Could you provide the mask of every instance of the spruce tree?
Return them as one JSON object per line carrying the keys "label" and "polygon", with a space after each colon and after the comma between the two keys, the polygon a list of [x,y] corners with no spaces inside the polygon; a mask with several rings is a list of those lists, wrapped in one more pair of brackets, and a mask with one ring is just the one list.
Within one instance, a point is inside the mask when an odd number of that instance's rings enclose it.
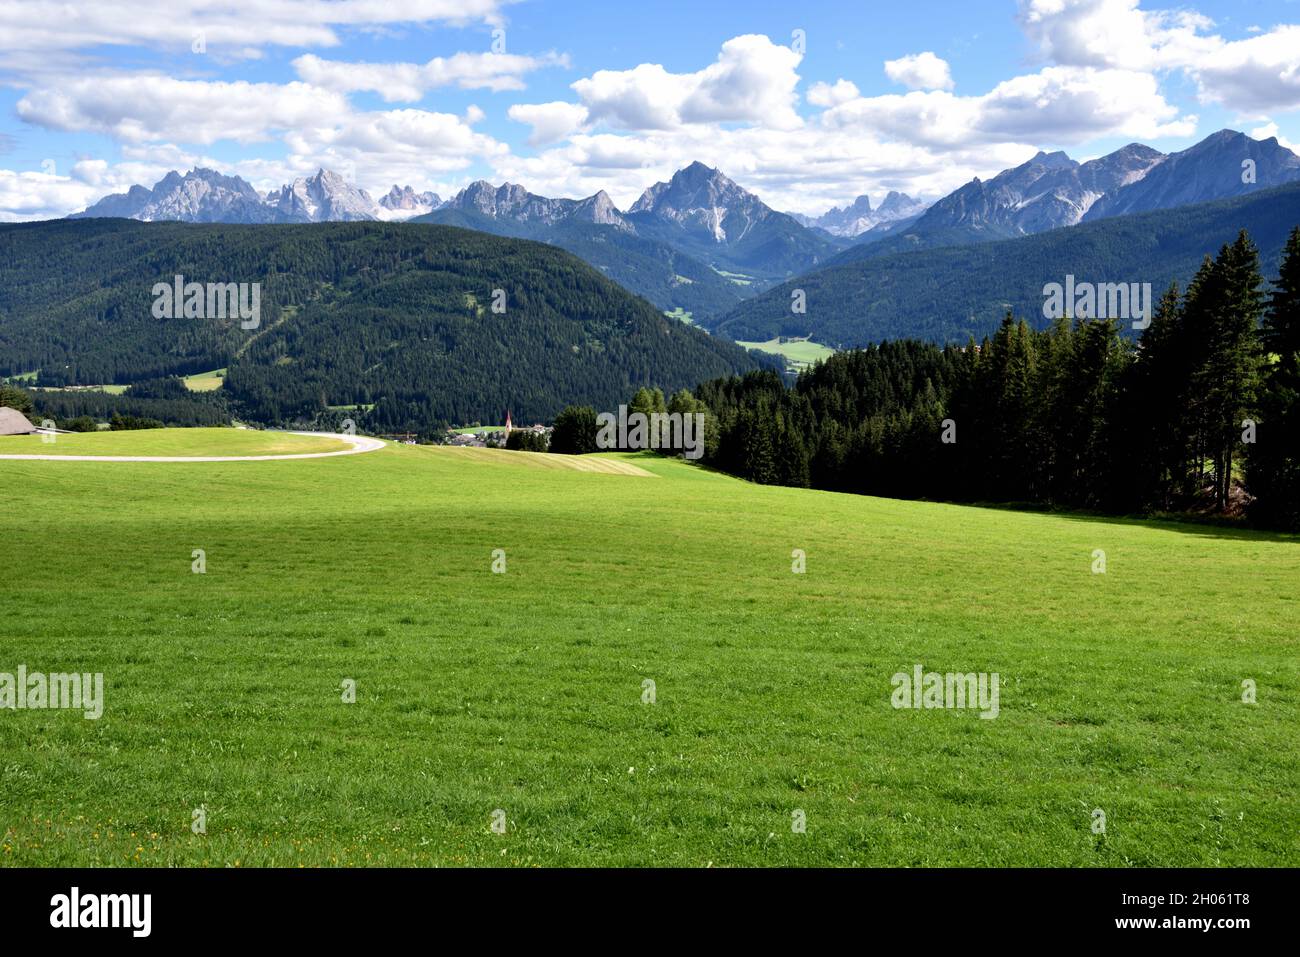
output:
{"label": "spruce tree", "polygon": [[1260,523],[1300,531],[1300,226],[1291,233],[1284,250],[1278,278],[1275,282],[1262,334],[1266,373],[1259,404],[1260,420],[1255,445],[1250,448],[1247,477],[1249,490],[1257,497],[1252,507],[1252,518]]}
{"label": "spruce tree", "polygon": [[1228,507],[1235,453],[1240,446],[1245,414],[1254,407],[1259,380],[1260,361],[1258,329],[1263,308],[1262,277],[1259,270],[1258,250],[1243,229],[1234,243],[1223,248],[1216,262],[1217,280],[1203,305],[1205,359],[1198,372],[1196,382],[1203,404],[1201,421],[1205,432],[1205,445],[1214,467],[1216,504],[1221,511]]}

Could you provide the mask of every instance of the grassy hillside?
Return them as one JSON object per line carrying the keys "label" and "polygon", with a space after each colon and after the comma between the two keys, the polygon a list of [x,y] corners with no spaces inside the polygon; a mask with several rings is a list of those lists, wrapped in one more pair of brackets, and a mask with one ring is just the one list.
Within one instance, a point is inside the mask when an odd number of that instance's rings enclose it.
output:
{"label": "grassy hillside", "polygon": [[[1300,223],[1300,183],[1233,199],[1083,224],[1016,239],[880,256],[880,244],[859,245],[840,254],[831,267],[796,278],[736,307],[714,326],[734,340],[765,340],[777,336],[802,337],[838,348],[871,344],[887,339],[910,338],[959,343],[993,333],[1008,308],[1043,328],[1043,286],[1073,274],[1079,282],[1152,283],[1153,302],[1174,279],[1185,286],[1206,254],[1213,254],[1245,227],[1260,249],[1266,276],[1275,276],[1279,254],[1289,231]],[[792,292],[799,288],[806,294],[806,315],[791,312]]]}
{"label": "grassy hillside", "polygon": [[185,377],[184,382],[187,389],[196,392],[207,392],[221,389],[227,369],[218,369]]}
{"label": "grassy hillside", "polygon": [[[40,385],[135,383],[151,378],[226,370],[222,389],[241,418],[273,424],[313,419],[332,406],[373,406],[364,424],[373,429],[431,431],[441,423],[494,420],[509,408],[519,419],[546,420],[571,401],[610,409],[641,385],[681,388],[756,363],[741,349],[665,316],[576,257],[553,246],[436,225],[364,223],[252,226],[78,220],[0,226],[0,375],[41,369]],[[245,329],[236,318],[154,317],[154,284],[171,283],[177,274],[188,282],[260,284],[260,323]]]}
{"label": "grassy hillside", "polygon": [[[1295,623],[1300,541],[1237,531],[974,509],[756,486],[657,457],[607,455],[589,461],[631,462],[657,477],[550,469],[523,453],[395,446],[331,460],[203,465],[0,462],[0,596],[6,623],[0,669],[104,672],[106,707],[98,722],[67,711],[0,711],[0,861],[5,864],[786,865],[1283,865],[1296,863],[1300,659]],[[891,676],[921,663],[927,670],[1000,673],[1000,714],[891,708]],[[121,455],[169,433],[115,433]],[[192,811],[207,807],[207,835],[191,833]],[[1258,704],[1241,703],[1241,683],[1258,682]],[[190,572],[194,548],[206,550],[207,574]],[[807,573],[791,574],[794,548],[807,551]],[[1090,572],[1096,548],[1107,551],[1107,574]],[[1093,809],[1105,810],[1106,834],[1091,833]],[[343,680],[356,680],[356,703],[341,702]],[[491,572],[494,548],[506,551],[506,573]],[[506,811],[506,834],[490,830],[494,810]],[[807,833],[792,833],[793,811],[806,813]],[[642,703],[645,680],[655,681],[655,704]]]}
{"label": "grassy hillside", "polygon": [[783,357],[787,362],[788,371],[796,372],[808,367],[834,354],[834,350],[806,340],[787,340],[783,343],[778,337],[764,342],[738,342],[737,344],[745,348]]}
{"label": "grassy hillside", "polygon": [[51,437],[38,435],[0,436],[0,455],[179,456],[251,456],[331,452],[351,448],[350,443],[332,437],[299,435],[282,432],[224,428],[194,428],[190,429],[151,429],[127,434],[120,432],[98,432],[63,434]]}

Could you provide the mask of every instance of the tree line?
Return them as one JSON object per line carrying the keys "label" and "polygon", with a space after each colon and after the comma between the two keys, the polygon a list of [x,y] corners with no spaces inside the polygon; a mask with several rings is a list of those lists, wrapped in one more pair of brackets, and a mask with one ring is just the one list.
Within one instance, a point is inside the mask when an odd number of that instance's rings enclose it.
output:
{"label": "tree line", "polygon": [[[1300,233],[1294,229],[1285,245],[1278,274],[1266,292],[1257,249],[1246,231],[1203,262],[1186,288],[1167,288],[1136,344],[1111,320],[1062,318],[1041,331],[1008,313],[994,335],[958,348],[902,339],[837,354],[802,373],[791,388],[772,370],[710,380],[690,394],[710,414],[704,463],[755,482],[907,498],[1031,504],[1119,513],[1188,512],[1241,515],[1271,527],[1300,530]],[[568,409],[557,419],[553,451],[591,451],[592,411]]]}

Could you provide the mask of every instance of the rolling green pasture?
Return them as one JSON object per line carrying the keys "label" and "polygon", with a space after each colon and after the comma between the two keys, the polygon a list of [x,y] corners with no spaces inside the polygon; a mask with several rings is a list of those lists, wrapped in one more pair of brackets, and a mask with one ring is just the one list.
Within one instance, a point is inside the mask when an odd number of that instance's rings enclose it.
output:
{"label": "rolling green pasture", "polygon": [[[349,448],[349,443],[327,436],[305,436],[284,432],[221,428],[191,429],[154,429],[131,432],[100,432],[42,435],[0,436],[0,455],[179,456],[227,456],[295,454],[337,451]],[[117,467],[128,463],[108,463]]]}
{"label": "rolling green pasture", "polygon": [[835,350],[817,343],[804,339],[788,340],[782,343],[778,337],[764,342],[736,342],[743,348],[752,349],[784,357],[791,371],[798,371],[834,354]]}
{"label": "rolling green pasture", "polygon": [[183,382],[190,391],[198,392],[215,391],[222,387],[227,370],[224,368],[184,377]]}
{"label": "rolling green pasture", "polygon": [[[69,711],[0,711],[0,863],[11,865],[1297,865],[1300,759],[1300,541],[1215,528],[979,509],[756,486],[648,454],[590,458],[637,465],[651,476],[544,467],[550,456],[393,445],[372,453],[328,459],[203,465],[0,461],[0,672],[73,670],[105,674],[105,714],[96,722]],[[921,663],[929,671],[998,672],[1001,714],[990,721],[969,710],[894,710],[890,677]],[[201,435],[169,431],[93,435],[121,454],[158,454],[160,441],[188,450]],[[192,812],[206,807],[206,834],[191,833]],[[806,551],[807,573],[792,574],[792,549]],[[206,551],[206,575],[191,572],[192,550]],[[1094,549],[1106,550],[1107,573],[1092,574]],[[1257,704],[1242,703],[1244,679],[1257,683]],[[1091,832],[1093,809],[1105,811],[1106,833]],[[344,679],[356,681],[356,703],[341,701]],[[505,550],[505,574],[492,573],[493,550]],[[490,828],[495,809],[505,811],[505,834]],[[805,813],[806,834],[791,830],[793,812]]]}

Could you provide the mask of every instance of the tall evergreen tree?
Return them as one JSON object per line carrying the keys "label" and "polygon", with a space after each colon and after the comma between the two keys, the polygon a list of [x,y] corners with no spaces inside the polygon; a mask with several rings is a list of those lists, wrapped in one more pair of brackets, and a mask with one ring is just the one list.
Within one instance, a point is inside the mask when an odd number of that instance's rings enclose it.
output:
{"label": "tall evergreen tree", "polygon": [[1259,405],[1261,416],[1255,445],[1251,447],[1247,474],[1249,491],[1257,497],[1252,507],[1252,518],[1266,524],[1300,531],[1300,226],[1290,234],[1284,250],[1279,272],[1270,301],[1262,333],[1267,371]]}
{"label": "tall evergreen tree", "polygon": [[1120,459],[1129,462],[1126,476],[1114,475],[1110,486],[1113,499],[1121,508],[1169,510],[1183,480],[1191,434],[1188,410],[1188,365],[1183,328],[1183,300],[1176,282],[1165,291],[1157,303],[1151,323],[1141,336],[1135,360],[1123,379],[1113,429]]}
{"label": "tall evergreen tree", "polygon": [[1204,359],[1192,380],[1202,402],[1200,424],[1204,431],[1204,446],[1213,466],[1215,500],[1220,511],[1228,506],[1235,453],[1240,446],[1246,412],[1254,407],[1259,380],[1260,362],[1258,327],[1263,308],[1262,280],[1257,249],[1243,229],[1235,242],[1222,249],[1215,263],[1214,279],[1199,306]]}

